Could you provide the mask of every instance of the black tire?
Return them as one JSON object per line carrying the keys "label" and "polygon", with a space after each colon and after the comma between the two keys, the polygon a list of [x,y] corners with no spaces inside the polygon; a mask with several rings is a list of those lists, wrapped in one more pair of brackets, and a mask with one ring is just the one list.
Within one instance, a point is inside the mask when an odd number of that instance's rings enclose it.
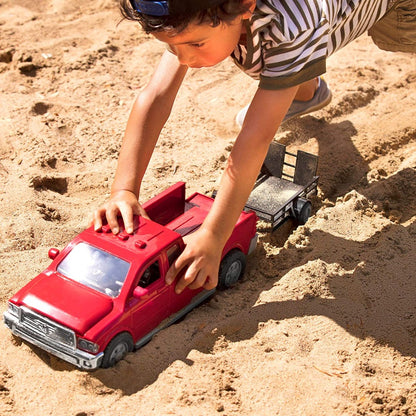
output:
{"label": "black tire", "polygon": [[246,264],[246,257],[243,252],[238,249],[235,249],[226,254],[220,265],[218,287],[220,289],[225,289],[234,286],[244,273]]}
{"label": "black tire", "polygon": [[310,201],[303,198],[299,198],[296,202],[296,209],[295,207],[296,218],[299,224],[302,225],[306,224],[306,223],[310,216],[312,212],[312,205]]}
{"label": "black tire", "polygon": [[120,333],[111,340],[104,351],[104,356],[100,367],[107,368],[112,367],[126,356],[128,352],[133,351],[134,346],[132,338],[128,333]]}

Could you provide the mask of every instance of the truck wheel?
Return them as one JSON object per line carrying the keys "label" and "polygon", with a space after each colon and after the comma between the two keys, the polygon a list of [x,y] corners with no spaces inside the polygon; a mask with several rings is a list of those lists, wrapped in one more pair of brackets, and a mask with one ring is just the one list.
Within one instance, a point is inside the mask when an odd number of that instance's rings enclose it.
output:
{"label": "truck wheel", "polygon": [[223,289],[228,288],[236,284],[237,282],[242,276],[244,272],[246,263],[246,257],[243,252],[238,249],[234,249],[227,254],[222,261],[220,265],[219,275],[219,279],[218,288]]}
{"label": "truck wheel", "polygon": [[312,211],[312,205],[310,201],[306,199],[302,198],[298,198],[296,202],[295,208],[296,218],[298,221],[300,225],[304,225],[306,223],[310,216]]}
{"label": "truck wheel", "polygon": [[113,366],[125,357],[127,353],[132,351],[134,347],[132,337],[127,333],[121,333],[112,339],[105,349],[104,353],[104,357],[102,362],[101,367],[108,368]]}

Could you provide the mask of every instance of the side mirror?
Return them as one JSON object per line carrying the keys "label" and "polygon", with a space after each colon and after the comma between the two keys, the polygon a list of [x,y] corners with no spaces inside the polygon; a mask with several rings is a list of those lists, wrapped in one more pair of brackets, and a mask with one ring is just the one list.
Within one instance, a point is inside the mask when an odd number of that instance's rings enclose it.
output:
{"label": "side mirror", "polygon": [[149,293],[149,289],[147,288],[145,288],[138,286],[134,289],[133,294],[133,296],[137,299],[142,299],[148,295]]}
{"label": "side mirror", "polygon": [[49,248],[48,255],[51,260],[53,260],[57,257],[60,252],[60,250],[56,248],[51,248],[50,250]]}

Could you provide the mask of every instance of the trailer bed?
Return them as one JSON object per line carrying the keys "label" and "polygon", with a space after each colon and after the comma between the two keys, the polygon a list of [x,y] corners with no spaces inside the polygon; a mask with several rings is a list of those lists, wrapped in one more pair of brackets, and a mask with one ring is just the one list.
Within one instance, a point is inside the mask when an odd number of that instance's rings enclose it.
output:
{"label": "trailer bed", "polygon": [[283,179],[270,176],[255,187],[251,193],[246,205],[247,208],[266,213],[277,213],[282,209],[292,200],[296,197],[304,190],[303,186],[294,183]]}
{"label": "trailer bed", "polygon": [[[289,217],[294,217],[300,219],[298,210],[310,196],[312,193],[316,193],[318,176],[316,176],[318,157],[300,150],[295,154],[287,152],[285,146],[276,142],[272,142],[258,178],[254,187],[245,206],[245,210],[251,210],[255,212],[259,218],[269,223],[272,231],[278,227],[283,221]],[[288,156],[293,160],[287,161]]]}

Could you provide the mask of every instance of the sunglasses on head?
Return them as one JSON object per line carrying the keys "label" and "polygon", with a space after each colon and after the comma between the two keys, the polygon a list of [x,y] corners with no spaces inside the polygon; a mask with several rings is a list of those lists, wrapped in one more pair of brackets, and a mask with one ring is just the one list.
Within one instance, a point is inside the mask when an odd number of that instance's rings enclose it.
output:
{"label": "sunglasses on head", "polygon": [[171,6],[169,0],[130,0],[130,4],[135,11],[139,13],[154,16],[164,16],[181,14],[186,13],[191,13],[214,7],[226,1],[226,0],[175,0]]}
{"label": "sunglasses on head", "polygon": [[168,1],[163,0],[159,1],[145,0],[130,0],[131,5],[133,9],[139,13],[155,16],[165,16],[169,15]]}

